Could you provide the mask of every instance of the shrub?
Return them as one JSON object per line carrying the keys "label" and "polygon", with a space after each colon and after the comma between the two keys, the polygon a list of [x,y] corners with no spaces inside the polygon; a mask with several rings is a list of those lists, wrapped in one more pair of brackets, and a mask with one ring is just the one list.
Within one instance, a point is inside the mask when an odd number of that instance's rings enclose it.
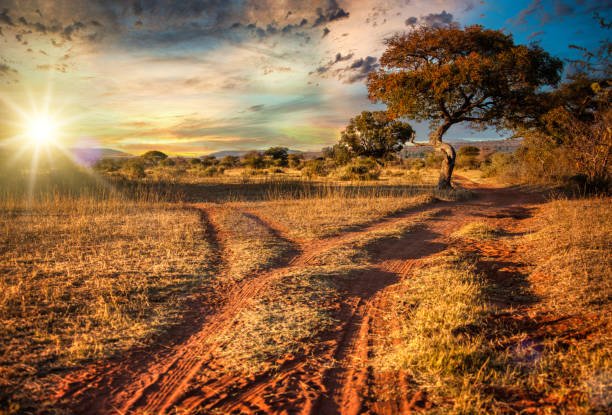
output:
{"label": "shrub", "polygon": [[245,154],[242,158],[242,163],[243,165],[252,169],[261,169],[266,167],[266,163],[263,157],[260,153],[255,151],[252,151]]}
{"label": "shrub", "polygon": [[223,175],[225,169],[222,167],[212,166],[208,166],[203,170],[202,175],[206,177],[213,177]]}
{"label": "shrub", "polygon": [[289,154],[288,157],[288,161],[289,167],[295,168],[299,168],[300,166],[303,162],[304,158],[302,154]]}
{"label": "shrub", "polygon": [[325,160],[315,159],[307,161],[304,165],[304,167],[302,170],[302,175],[307,176],[305,177],[311,178],[315,176],[323,177],[327,176],[330,172],[328,165],[323,161]]}
{"label": "shrub", "polygon": [[135,158],[129,160],[123,165],[121,169],[123,173],[126,177],[137,179],[138,178],[143,178],[146,176],[144,163],[142,159]]}
{"label": "shrub", "polygon": [[175,161],[170,158],[166,158],[159,163],[160,166],[167,167],[171,167],[176,165]]}
{"label": "shrub", "polygon": [[197,158],[194,158],[189,161],[189,163],[193,166],[198,166],[202,165],[202,161],[201,160]]}
{"label": "shrub", "polygon": [[161,161],[167,159],[168,157],[165,153],[158,151],[152,150],[154,151],[149,151],[145,153],[141,156],[142,160],[146,162],[148,164],[156,165]]}
{"label": "shrub", "polygon": [[459,154],[456,159],[455,166],[459,169],[474,169],[478,168],[480,163],[478,162],[477,157],[473,155]]}
{"label": "shrub", "polygon": [[482,171],[482,177],[488,177],[499,176],[511,166],[513,159],[511,155],[505,153],[501,153],[497,152],[492,154],[486,161],[482,163],[481,167]]}
{"label": "shrub", "polygon": [[479,155],[481,150],[477,147],[468,145],[468,146],[461,147],[458,152],[459,157],[460,156],[471,156],[475,157]]}
{"label": "shrub", "polygon": [[426,167],[431,168],[435,168],[437,169],[441,167],[442,161],[442,155],[438,152],[432,151],[425,154],[425,163]]}
{"label": "shrub", "polygon": [[103,158],[95,163],[93,168],[97,171],[102,172],[113,172],[119,170],[121,167],[121,162],[117,160],[108,158]]}
{"label": "shrub", "polygon": [[406,160],[406,167],[410,169],[418,170],[423,168],[427,165],[426,164],[424,160],[420,158],[412,158]]}
{"label": "shrub", "polygon": [[236,167],[239,163],[239,158],[235,156],[230,155],[226,155],[220,162],[221,165],[227,168]]}
{"label": "shrub", "polygon": [[201,159],[201,163],[203,167],[214,166],[218,164],[219,164],[219,162],[216,158],[215,156],[206,156]]}
{"label": "shrub", "polygon": [[354,161],[341,169],[338,178],[341,180],[377,180],[381,173],[380,167],[371,157],[366,159],[359,159]]}

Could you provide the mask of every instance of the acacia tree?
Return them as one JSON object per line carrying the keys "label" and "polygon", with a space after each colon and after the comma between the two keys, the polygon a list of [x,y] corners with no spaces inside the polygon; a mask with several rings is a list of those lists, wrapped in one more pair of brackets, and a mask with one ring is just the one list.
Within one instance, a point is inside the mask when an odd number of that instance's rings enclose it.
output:
{"label": "acacia tree", "polygon": [[387,115],[384,111],[376,111],[374,112],[364,111],[350,121],[346,128],[341,134],[340,145],[344,146],[350,150],[355,155],[378,158],[387,158],[391,155],[400,151],[413,134],[413,129],[406,123],[389,119]]}
{"label": "acacia tree", "polygon": [[500,130],[509,125],[508,121],[532,112],[525,111],[525,106],[535,105],[536,100],[532,98],[542,86],[557,85],[563,65],[561,60],[554,58],[537,46],[515,45],[511,35],[507,35],[498,30],[485,29],[480,25],[468,26],[462,29],[455,24],[443,27],[421,27],[407,33],[396,35],[386,40],[387,48],[380,60],[381,69],[370,74],[368,81],[369,96],[372,101],[386,103],[390,117],[430,121],[431,131],[428,143],[414,143],[414,135],[410,141],[416,145],[431,145],[444,155],[438,188],[449,188],[456,155],[454,148],[442,139],[452,125],[465,122],[471,127],[479,130],[494,127]]}

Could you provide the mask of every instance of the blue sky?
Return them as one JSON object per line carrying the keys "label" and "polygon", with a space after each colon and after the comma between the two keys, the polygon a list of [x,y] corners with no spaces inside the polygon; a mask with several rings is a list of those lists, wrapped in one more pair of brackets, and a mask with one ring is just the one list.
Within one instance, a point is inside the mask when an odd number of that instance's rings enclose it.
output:
{"label": "blue sky", "polygon": [[[607,34],[592,17],[595,12],[610,20],[612,0],[527,0],[523,1],[427,0],[185,0],[180,2],[157,0],[45,0],[0,0],[0,119],[9,120],[0,125],[0,139],[19,133],[20,118],[45,106],[62,122],[63,137],[74,145],[87,145],[113,148],[137,154],[152,148],[178,154],[196,155],[221,150],[261,149],[277,145],[303,150],[315,150],[334,143],[349,119],[365,109],[382,109],[368,101],[365,80],[384,50],[383,40],[395,32],[411,30],[416,25],[475,24],[512,33],[517,43],[538,42],[545,50],[564,59],[580,55],[567,47],[572,44],[594,48]],[[447,134],[447,140],[498,138],[496,131],[475,132],[456,125]],[[427,139],[428,125],[416,125],[418,139]]]}

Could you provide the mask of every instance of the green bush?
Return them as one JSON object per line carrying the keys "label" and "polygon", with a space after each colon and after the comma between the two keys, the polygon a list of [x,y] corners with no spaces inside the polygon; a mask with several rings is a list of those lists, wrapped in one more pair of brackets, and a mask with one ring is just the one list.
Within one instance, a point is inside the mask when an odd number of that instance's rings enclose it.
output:
{"label": "green bush", "polygon": [[329,175],[330,169],[326,162],[323,160],[317,159],[313,159],[315,160],[310,160],[305,163],[302,171],[302,175],[307,176],[305,177],[311,178],[315,176],[322,177]]}
{"label": "green bush", "polygon": [[511,167],[513,161],[513,157],[509,154],[496,152],[498,153],[493,153],[490,157],[481,164],[482,176],[487,177],[499,176],[506,170]]}
{"label": "green bush", "polygon": [[128,160],[122,167],[121,170],[126,177],[135,179],[142,178],[146,177],[144,162],[143,160],[138,158]]}
{"label": "green bush", "polygon": [[288,161],[289,167],[294,168],[299,168],[302,164],[304,160],[304,159],[303,155],[299,154],[289,154],[288,157]]}
{"label": "green bush", "polygon": [[119,160],[107,158],[103,158],[95,163],[93,168],[97,171],[102,172],[113,172],[119,170],[121,167],[121,163]]}
{"label": "green bush", "polygon": [[412,158],[406,160],[406,167],[409,169],[419,170],[425,167],[426,165],[425,161],[423,159],[419,158]]}
{"label": "green bush", "polygon": [[167,159],[168,157],[165,153],[158,151],[152,150],[154,151],[149,151],[143,154],[141,157],[144,162],[149,165],[156,165],[163,160]]}
{"label": "green bush", "polygon": [[338,177],[341,180],[356,180],[360,181],[367,180],[377,180],[381,173],[380,167],[371,157],[366,159],[358,159],[351,162],[351,163],[340,169]]}
{"label": "green bush", "polygon": [[176,165],[175,161],[170,158],[166,158],[159,163],[160,166],[167,167],[171,167]]}
{"label": "green bush", "polygon": [[201,174],[205,177],[213,177],[223,175],[225,169],[222,167],[212,166],[208,166],[203,170]]}

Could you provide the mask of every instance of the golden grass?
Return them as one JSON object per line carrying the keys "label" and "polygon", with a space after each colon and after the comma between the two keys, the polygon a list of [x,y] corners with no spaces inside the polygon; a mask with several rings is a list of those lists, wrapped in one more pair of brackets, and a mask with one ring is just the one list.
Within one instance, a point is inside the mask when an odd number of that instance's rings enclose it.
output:
{"label": "golden grass", "polygon": [[210,262],[214,252],[204,236],[200,215],[175,205],[129,201],[122,199],[95,200],[90,198],[59,197],[32,202],[28,208],[14,199],[1,202],[0,207],[0,323],[0,341],[3,352],[0,358],[0,400],[12,393],[27,394],[22,382],[43,377],[53,370],[69,366],[84,359],[96,359],[127,348],[157,332],[176,319],[185,296],[193,288],[206,284],[210,277]]}
{"label": "golden grass", "polygon": [[214,217],[225,237],[224,243],[229,251],[227,260],[228,268],[227,275],[220,275],[221,280],[228,279],[235,282],[240,281],[257,271],[268,268],[278,261],[292,249],[291,243],[276,236],[273,231],[263,224],[256,218],[247,213],[230,209],[223,209]]}
{"label": "golden grass", "polygon": [[466,238],[479,240],[494,239],[499,237],[503,235],[503,232],[499,229],[492,227],[488,224],[483,222],[474,222],[466,225],[452,235],[455,238]]}
{"label": "golden grass", "polygon": [[[435,260],[401,283],[393,294],[393,307],[388,311],[389,335],[379,340],[373,364],[375,370],[404,370],[410,375],[414,387],[426,390],[436,413],[509,413],[536,408],[543,411],[567,413],[607,413],[612,406],[610,375],[612,371],[612,340],[610,336],[610,266],[610,199],[548,202],[535,218],[540,228],[535,234],[516,237],[516,244],[530,243],[534,248],[528,259],[536,265],[528,288],[500,285],[476,272],[475,265],[481,258],[452,250],[445,256]],[[535,299],[530,303],[516,303],[516,289],[526,290],[525,294]],[[503,298],[505,292],[509,303],[505,306],[491,300]],[[521,284],[520,278],[511,284]]]}
{"label": "golden grass", "polygon": [[315,345],[317,340],[336,322],[334,314],[341,296],[346,288],[346,282],[356,278],[371,266],[369,250],[373,244],[378,243],[386,239],[401,238],[413,231],[425,221],[437,214],[437,212],[429,212],[419,216],[413,220],[390,225],[380,229],[364,233],[339,245],[321,252],[307,265],[299,269],[292,269],[274,279],[258,298],[252,299],[250,304],[239,314],[235,325],[232,329],[217,336],[214,340],[223,344],[220,354],[224,359],[228,371],[254,373],[269,369],[277,368],[284,358],[299,355]]}
{"label": "golden grass", "polygon": [[364,197],[349,197],[313,198],[297,200],[280,200],[265,202],[254,202],[247,204],[250,208],[280,223],[295,237],[312,239],[332,236],[355,227],[384,218],[388,216],[431,203],[436,199],[430,194],[419,194],[421,195],[377,197],[375,195]]}
{"label": "golden grass", "polygon": [[547,306],[561,312],[591,312],[602,309],[611,314],[612,286],[612,204],[612,198],[596,198],[575,200],[556,200],[546,205],[538,216],[540,230],[529,238],[536,244],[528,259],[537,265],[533,273],[539,276],[535,285],[536,293],[544,298]]}

